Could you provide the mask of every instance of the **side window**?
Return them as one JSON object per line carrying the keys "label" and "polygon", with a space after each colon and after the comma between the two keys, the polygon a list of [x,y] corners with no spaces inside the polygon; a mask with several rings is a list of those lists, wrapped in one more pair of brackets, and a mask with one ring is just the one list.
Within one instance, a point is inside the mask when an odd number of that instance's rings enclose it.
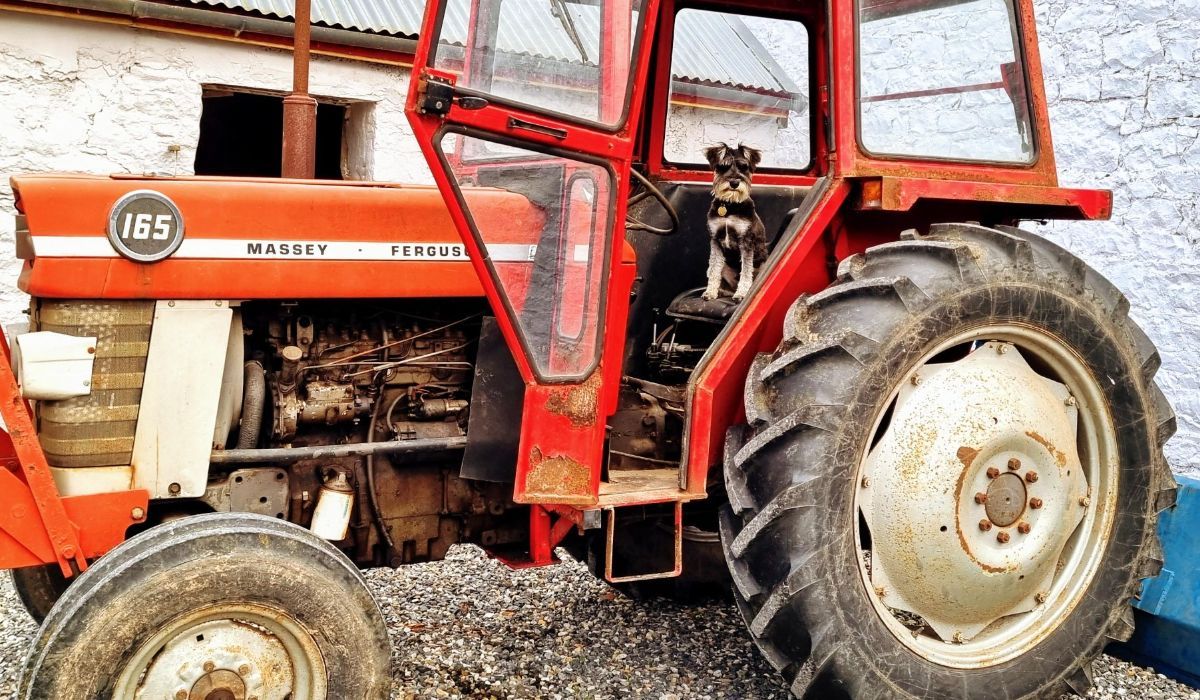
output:
{"label": "side window", "polygon": [[672,54],[672,71],[664,150],[665,160],[679,164],[703,164],[702,148],[718,142],[743,143],[763,151],[763,168],[802,169],[810,164],[810,124],[807,94],[809,83],[809,42],[806,28],[798,22],[689,9],[676,14]]}
{"label": "side window", "polygon": [[859,0],[859,27],[860,135],[862,147],[875,154],[1021,163],[1031,162],[1034,152],[1018,35],[1011,0],[971,0],[954,2],[908,3]]}

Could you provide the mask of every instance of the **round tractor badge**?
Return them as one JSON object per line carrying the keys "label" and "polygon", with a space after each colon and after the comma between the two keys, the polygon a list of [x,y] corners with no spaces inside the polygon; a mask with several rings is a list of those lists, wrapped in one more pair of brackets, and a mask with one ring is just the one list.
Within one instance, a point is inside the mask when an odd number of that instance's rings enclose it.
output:
{"label": "round tractor badge", "polygon": [[137,190],[122,196],[114,205],[110,213],[107,231],[108,239],[117,252],[124,257],[139,262],[155,262],[166,258],[174,253],[182,243],[184,236],[184,222],[176,205],[166,195],[150,190]]}

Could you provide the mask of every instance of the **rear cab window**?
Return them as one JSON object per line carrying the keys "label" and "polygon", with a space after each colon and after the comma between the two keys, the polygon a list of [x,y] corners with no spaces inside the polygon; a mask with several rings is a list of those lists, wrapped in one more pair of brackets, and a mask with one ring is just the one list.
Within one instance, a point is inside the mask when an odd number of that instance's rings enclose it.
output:
{"label": "rear cab window", "polygon": [[748,145],[763,151],[763,169],[803,170],[811,161],[811,139],[808,94],[809,78],[809,38],[806,27],[799,22],[685,8],[676,14],[673,40],[671,78],[663,156],[669,164],[707,167],[702,154],[704,147],[720,142]]}
{"label": "rear cab window", "polygon": [[1011,0],[925,0],[921,2],[898,2],[894,0],[859,0],[859,142],[872,155],[1023,164],[1033,163],[1035,155],[1018,27]]}

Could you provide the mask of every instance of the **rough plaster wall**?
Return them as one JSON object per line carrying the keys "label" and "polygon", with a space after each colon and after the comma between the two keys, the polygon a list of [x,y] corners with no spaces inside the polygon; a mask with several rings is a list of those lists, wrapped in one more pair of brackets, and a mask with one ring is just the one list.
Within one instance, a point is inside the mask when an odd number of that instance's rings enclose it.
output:
{"label": "rough plaster wall", "polygon": [[1109,188],[1114,191],[1114,215],[1110,222],[1057,222],[1040,231],[1074,252],[1114,282],[1130,299],[1132,314],[1158,346],[1164,362],[1157,379],[1178,413],[1179,432],[1167,445],[1167,457],[1177,472],[1200,474],[1200,381],[1194,353],[1200,342],[1200,42],[1200,0],[1086,0],[1050,0],[1036,4],[1045,76],[1061,183],[1065,185]]}

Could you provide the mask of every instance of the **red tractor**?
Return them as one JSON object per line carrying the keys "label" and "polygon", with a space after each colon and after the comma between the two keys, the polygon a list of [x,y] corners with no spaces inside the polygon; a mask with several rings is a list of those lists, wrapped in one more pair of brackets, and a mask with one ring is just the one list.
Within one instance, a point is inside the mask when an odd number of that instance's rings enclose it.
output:
{"label": "red tractor", "polygon": [[[513,566],[551,565],[562,547],[616,585],[730,583],[751,637],[800,698],[1050,698],[1087,689],[1092,659],[1133,630],[1129,602],[1162,564],[1154,523],[1176,488],[1161,448],[1174,430],[1174,413],[1153,381],[1160,359],[1117,289],[1069,252],[1017,226],[1024,220],[1107,218],[1111,193],[1058,187],[1031,0],[595,0],[429,0],[406,107],[437,187],[296,180],[43,175],[15,177],[20,287],[32,296],[29,332],[11,338],[0,363],[4,505],[0,510],[0,560],[42,626],[23,670],[21,698],[377,698],[387,694],[389,634],[357,568],[440,559],[453,543],[474,543]],[[680,140],[672,110],[746,111],[723,84],[676,80],[696,62],[737,76],[734,41],[750,44],[755,17],[790,23],[809,37],[783,57],[806,69],[806,85],[758,94],[755,114],[800,128],[790,161],[766,143],[751,196],[767,232],[769,254],[743,299],[705,294],[713,174],[700,156],[708,140]],[[522,43],[551,24],[581,58],[563,66]]]}

